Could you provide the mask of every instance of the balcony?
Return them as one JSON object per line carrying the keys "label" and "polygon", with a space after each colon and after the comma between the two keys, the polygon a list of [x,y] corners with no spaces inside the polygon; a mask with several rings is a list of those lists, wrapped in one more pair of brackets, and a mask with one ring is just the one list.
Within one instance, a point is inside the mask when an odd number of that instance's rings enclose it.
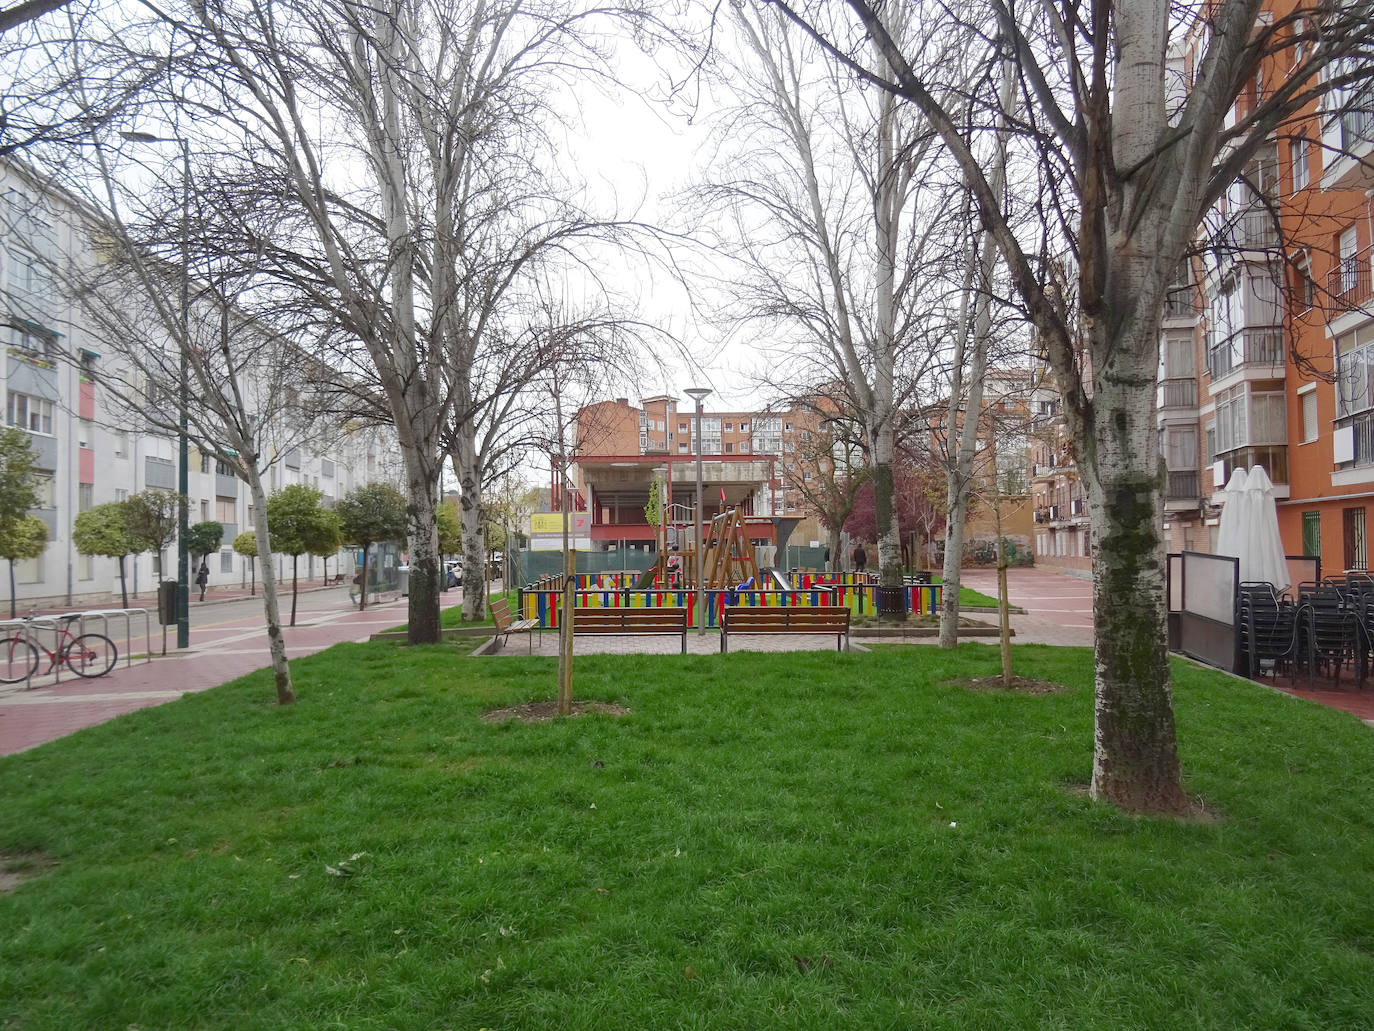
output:
{"label": "balcony", "polygon": [[1265,206],[1252,206],[1235,213],[1227,222],[1218,241],[1223,250],[1238,251],[1267,251],[1276,248],[1279,243],[1278,229],[1272,212]]}
{"label": "balcony", "polygon": [[1048,506],[1042,506],[1034,509],[1033,514],[1033,521],[1037,524],[1045,524],[1049,522],[1050,518],[1049,514],[1050,510]]}
{"label": "balcony", "polygon": [[1226,469],[1243,468],[1249,469],[1257,465],[1263,466],[1270,477],[1272,483],[1283,488],[1285,492],[1289,483],[1288,450],[1286,445],[1258,445],[1239,448],[1231,451],[1217,454],[1218,459],[1224,460]]}
{"label": "balcony", "polygon": [[1163,314],[1165,319],[1185,319],[1191,322],[1195,321],[1198,315],[1197,307],[1195,307],[1192,288],[1189,287],[1183,290],[1178,290],[1167,295]]}
{"label": "balcony", "polygon": [[1160,381],[1159,405],[1160,409],[1196,409],[1198,405],[1198,384],[1196,378],[1188,377],[1186,378],[1171,378]]}
{"label": "balcony", "polygon": [[1166,502],[1184,501],[1195,502],[1201,499],[1200,484],[1200,477],[1197,470],[1170,470],[1167,475]]}
{"label": "balcony", "polygon": [[1207,368],[1214,381],[1248,367],[1264,368],[1271,376],[1275,367],[1282,368],[1285,357],[1283,328],[1279,326],[1245,328],[1219,344],[1214,345],[1209,341],[1207,353]]}
{"label": "balcony", "polygon": [[1349,190],[1374,188],[1374,170],[1367,164],[1374,155],[1374,89],[1367,88],[1347,102],[1341,112],[1330,117],[1323,126],[1322,143],[1329,155],[1321,182],[1322,190]]}
{"label": "balcony", "polygon": [[1357,309],[1369,303],[1374,294],[1371,288],[1371,256],[1374,252],[1374,247],[1368,247],[1342,259],[1328,272],[1327,291],[1333,312],[1338,313]]}

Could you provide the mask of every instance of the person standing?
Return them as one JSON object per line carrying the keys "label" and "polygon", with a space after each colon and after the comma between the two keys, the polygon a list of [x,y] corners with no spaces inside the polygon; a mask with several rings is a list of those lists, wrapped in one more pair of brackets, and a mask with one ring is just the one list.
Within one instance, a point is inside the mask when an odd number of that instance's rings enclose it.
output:
{"label": "person standing", "polygon": [[862,573],[866,571],[867,555],[862,542],[855,549],[853,553],[855,572]]}
{"label": "person standing", "polygon": [[199,589],[200,593],[199,600],[203,602],[205,599],[206,591],[208,586],[209,572],[208,565],[204,560],[196,573],[195,582]]}

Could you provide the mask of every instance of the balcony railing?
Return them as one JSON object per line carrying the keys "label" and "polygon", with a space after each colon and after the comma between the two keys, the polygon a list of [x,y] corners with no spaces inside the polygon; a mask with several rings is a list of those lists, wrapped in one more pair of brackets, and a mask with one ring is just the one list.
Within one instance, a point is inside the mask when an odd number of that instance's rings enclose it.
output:
{"label": "balcony railing", "polygon": [[1374,412],[1366,412],[1352,418],[1348,423],[1353,431],[1353,444],[1354,464],[1358,466],[1374,464]]}
{"label": "balcony railing", "polygon": [[1347,109],[1340,114],[1340,141],[1342,148],[1348,150],[1363,142],[1374,140],[1374,90],[1366,90],[1351,100]]}
{"label": "balcony railing", "polygon": [[1275,485],[1289,485],[1288,450],[1285,445],[1272,445],[1270,446],[1249,446],[1226,452],[1219,452],[1217,458],[1225,461],[1226,469],[1243,468],[1249,469],[1257,465],[1263,466]]}
{"label": "balcony railing", "polygon": [[1374,246],[1366,248],[1340,260],[1328,273],[1327,290],[1335,308],[1348,311],[1369,302],[1373,293],[1371,289],[1371,257],[1374,253]]}
{"label": "balcony railing", "polygon": [[1194,303],[1192,290],[1190,288],[1168,294],[1165,301],[1164,318],[1195,318],[1198,313]]}
{"label": "balcony railing", "polygon": [[1166,501],[1196,501],[1201,497],[1199,473],[1195,470],[1170,470],[1167,475]]}
{"label": "balcony railing", "polygon": [[1279,326],[1246,328],[1219,345],[1208,346],[1207,368],[1214,379],[1219,379],[1247,365],[1278,366],[1284,363],[1284,346],[1283,329]]}
{"label": "balcony railing", "polygon": [[1273,214],[1265,205],[1248,208],[1236,214],[1225,229],[1223,239],[1230,248],[1237,250],[1265,250],[1275,248],[1278,244],[1278,231]]}
{"label": "balcony railing", "polygon": [[1165,379],[1160,382],[1160,408],[1196,408],[1198,404],[1198,384],[1194,377]]}

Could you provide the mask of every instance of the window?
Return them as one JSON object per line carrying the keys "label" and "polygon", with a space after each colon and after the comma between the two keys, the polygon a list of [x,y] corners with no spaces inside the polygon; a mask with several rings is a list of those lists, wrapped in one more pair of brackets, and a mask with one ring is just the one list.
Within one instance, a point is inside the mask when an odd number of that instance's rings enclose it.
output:
{"label": "window", "polygon": [[1307,187],[1309,180],[1309,154],[1308,141],[1302,137],[1296,137],[1290,144],[1292,167],[1293,190],[1295,193]]}
{"label": "window", "polygon": [[738,428],[740,432],[748,432],[749,428],[748,422],[741,421]]}
{"label": "window", "polygon": [[1339,266],[1340,270],[1339,283],[1340,293],[1344,294],[1355,289],[1358,282],[1358,264],[1356,258],[1356,229],[1352,226],[1340,234],[1338,240]]}
{"label": "window", "polygon": [[209,511],[209,503],[208,499],[201,499],[200,504],[200,521],[204,522],[210,520]]}
{"label": "window", "polygon": [[44,558],[41,554],[38,558],[18,561],[13,564],[14,577],[17,583],[26,585],[42,583],[44,578],[43,567]]}
{"label": "window", "polygon": [[687,432],[689,428],[689,424],[684,421],[679,421],[678,426],[678,432]]}
{"label": "window", "polygon": [[1302,514],[1302,536],[1303,556],[1308,557],[1321,557],[1321,528],[1320,511],[1307,511]]}
{"label": "window", "polygon": [[116,502],[122,502],[127,500],[128,496],[128,490],[123,488],[116,488],[114,492]]}
{"label": "window", "polygon": [[1303,439],[1303,443],[1316,441],[1318,435],[1318,420],[1315,388],[1302,395],[1301,400]]}
{"label": "window", "polygon": [[730,442],[726,442],[724,445],[724,454],[732,454],[733,452],[734,444]]}
{"label": "window", "polygon": [[1315,300],[1316,286],[1312,274],[1310,256],[1305,252],[1294,259],[1294,270],[1297,281],[1295,285],[1296,300],[1303,309],[1312,309]]}
{"label": "window", "polygon": [[175,489],[177,480],[175,464],[171,460],[150,456],[145,456],[145,486],[151,488]]}
{"label": "window", "polygon": [[1344,568],[1348,570],[1367,570],[1366,511],[1364,507],[1343,508]]}
{"label": "window", "polygon": [[225,549],[220,551],[220,572],[224,574],[228,574],[233,572],[233,562],[234,552],[230,549]]}
{"label": "window", "polygon": [[203,454],[200,457],[200,472],[207,475],[210,471],[210,456]]}
{"label": "window", "polygon": [[1338,391],[1338,417],[1343,417],[1364,411],[1374,406],[1374,326],[1367,326],[1345,334],[1336,340]]}
{"label": "window", "polygon": [[678,442],[678,449],[679,453],[688,453],[689,449],[689,446],[687,442]]}
{"label": "window", "polygon": [[33,484],[38,501],[36,507],[40,509],[56,509],[56,501],[55,481],[53,475],[39,474],[33,478]]}
{"label": "window", "polygon": [[236,523],[236,498],[217,497],[215,521],[231,524]]}
{"label": "window", "polygon": [[9,390],[8,397],[8,425],[33,433],[53,435],[53,405],[51,401]]}
{"label": "window", "polygon": [[90,510],[94,504],[93,500],[94,484],[82,483],[78,485],[78,512],[84,512]]}

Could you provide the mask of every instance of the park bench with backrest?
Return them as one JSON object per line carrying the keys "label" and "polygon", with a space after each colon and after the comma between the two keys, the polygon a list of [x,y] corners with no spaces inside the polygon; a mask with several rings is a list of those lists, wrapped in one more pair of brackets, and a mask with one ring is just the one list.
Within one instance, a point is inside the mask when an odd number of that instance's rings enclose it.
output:
{"label": "park bench with backrest", "polygon": [[682,655],[687,652],[688,611],[683,607],[662,607],[658,608],[576,608],[573,615],[573,628],[574,638],[580,635],[680,635]]}
{"label": "park bench with backrest", "polygon": [[[512,614],[507,599],[501,598],[490,601],[490,607],[497,634],[503,637],[503,643],[507,643],[510,633],[522,633],[529,635],[539,631],[542,642],[542,625],[538,619],[515,619]],[[529,648],[532,653],[533,637],[529,637]]]}
{"label": "park bench with backrest", "polygon": [[730,634],[770,635],[787,634],[836,635],[837,650],[849,650],[850,609],[843,606],[727,606],[722,610],[721,631],[721,653],[727,652]]}

